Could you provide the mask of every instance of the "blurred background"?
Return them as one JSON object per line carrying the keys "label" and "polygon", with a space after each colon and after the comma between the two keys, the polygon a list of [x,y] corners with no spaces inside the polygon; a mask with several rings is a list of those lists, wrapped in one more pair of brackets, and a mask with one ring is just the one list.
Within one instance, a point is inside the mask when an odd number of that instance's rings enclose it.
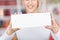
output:
{"label": "blurred background", "polygon": [[[10,17],[12,13],[13,14],[17,12],[17,11],[21,11],[18,9],[22,8],[20,7],[21,5],[20,4],[20,0],[0,0],[0,36],[1,36],[8,26],[10,21]],[[55,19],[57,24],[60,26],[60,0],[44,0],[45,3],[46,1],[46,6],[47,10],[50,10],[51,9],[52,13],[53,11],[54,17]],[[42,1],[43,3],[43,0]]]}

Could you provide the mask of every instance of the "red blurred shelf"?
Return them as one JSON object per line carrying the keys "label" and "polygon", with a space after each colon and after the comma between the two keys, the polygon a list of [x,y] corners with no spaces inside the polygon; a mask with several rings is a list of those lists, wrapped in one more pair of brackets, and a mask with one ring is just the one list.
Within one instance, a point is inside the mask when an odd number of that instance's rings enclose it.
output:
{"label": "red blurred shelf", "polygon": [[16,0],[12,0],[14,1],[10,0],[10,1],[8,0],[6,1],[0,1],[0,5],[16,5]]}

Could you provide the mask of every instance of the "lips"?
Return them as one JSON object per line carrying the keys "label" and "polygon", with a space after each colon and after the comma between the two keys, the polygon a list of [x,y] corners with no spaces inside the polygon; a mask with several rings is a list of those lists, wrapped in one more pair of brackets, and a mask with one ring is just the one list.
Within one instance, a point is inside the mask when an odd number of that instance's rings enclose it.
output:
{"label": "lips", "polygon": [[34,8],[33,7],[33,5],[28,5],[27,7],[30,9]]}

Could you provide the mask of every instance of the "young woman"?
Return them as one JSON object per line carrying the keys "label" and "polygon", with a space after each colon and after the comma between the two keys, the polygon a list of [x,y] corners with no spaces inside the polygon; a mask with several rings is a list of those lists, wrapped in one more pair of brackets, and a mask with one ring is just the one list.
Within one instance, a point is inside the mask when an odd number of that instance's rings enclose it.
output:
{"label": "young woman", "polygon": [[[49,40],[49,36],[47,35],[50,35],[50,31],[46,30],[46,29],[41,27],[29,28],[22,29],[20,28],[21,29],[17,28],[13,29],[11,25],[10,23],[9,27],[6,32],[3,36],[1,36],[0,40],[12,40],[13,37],[16,33],[18,40]],[[23,6],[26,13],[37,13],[42,11],[38,11],[39,6],[41,6],[41,0],[21,0],[22,2],[22,6]],[[45,27],[49,29],[50,29],[55,33],[57,33],[57,29],[56,26],[57,26],[52,16],[53,16],[51,13],[52,22],[52,26],[50,27]],[[43,8],[43,10],[44,10],[44,9]]]}

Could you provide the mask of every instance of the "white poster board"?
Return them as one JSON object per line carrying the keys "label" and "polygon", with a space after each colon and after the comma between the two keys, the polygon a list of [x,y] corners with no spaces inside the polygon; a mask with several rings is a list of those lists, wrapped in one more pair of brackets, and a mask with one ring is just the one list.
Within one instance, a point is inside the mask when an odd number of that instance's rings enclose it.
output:
{"label": "white poster board", "polygon": [[22,28],[31,27],[35,27],[44,26],[51,25],[51,18],[50,13],[29,13],[27,14],[23,14],[11,15],[12,28]]}

